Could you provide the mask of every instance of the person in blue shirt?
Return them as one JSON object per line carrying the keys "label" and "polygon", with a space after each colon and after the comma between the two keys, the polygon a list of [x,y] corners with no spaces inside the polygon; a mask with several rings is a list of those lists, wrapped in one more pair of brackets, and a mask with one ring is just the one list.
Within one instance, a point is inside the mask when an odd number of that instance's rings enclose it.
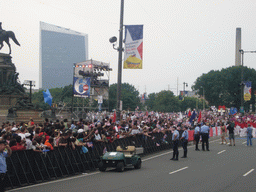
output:
{"label": "person in blue shirt", "polygon": [[187,158],[187,151],[188,137],[188,133],[187,128],[185,125],[183,128],[182,138],[181,136],[180,140],[182,141],[182,146],[184,151],[184,155],[180,158]]}
{"label": "person in blue shirt", "polygon": [[173,144],[173,158],[169,159],[172,160],[178,160],[179,153],[178,149],[179,139],[179,132],[176,127],[175,125],[173,128],[172,140]]}
{"label": "person in blue shirt", "polygon": [[[2,140],[0,142],[0,192],[3,192],[5,187],[5,178],[7,170],[6,157],[9,157],[12,153],[12,151],[8,144],[7,145],[6,141]],[[4,150],[7,149],[7,151]]]}
{"label": "person in blue shirt", "polygon": [[252,132],[253,130],[250,124],[248,124],[247,131],[246,130],[247,134],[247,146],[250,146],[248,145],[252,146]]}
{"label": "person in blue shirt", "polygon": [[209,123],[205,124],[204,122],[202,127],[201,125],[202,144],[202,150],[205,151],[205,143],[206,145],[206,150],[209,151],[209,140],[208,142],[209,136],[210,127],[209,129]]}
{"label": "person in blue shirt", "polygon": [[194,132],[194,139],[196,143],[195,145],[195,149],[196,151],[200,151],[198,147],[198,145],[200,138],[200,126],[202,125],[199,124],[197,125],[196,126]]}

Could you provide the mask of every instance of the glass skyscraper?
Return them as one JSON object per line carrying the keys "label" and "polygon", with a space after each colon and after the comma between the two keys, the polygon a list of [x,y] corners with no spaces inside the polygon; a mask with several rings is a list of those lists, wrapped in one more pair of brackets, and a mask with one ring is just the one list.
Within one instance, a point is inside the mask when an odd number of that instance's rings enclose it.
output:
{"label": "glass skyscraper", "polygon": [[59,87],[63,87],[69,85],[73,83],[73,64],[76,63],[88,60],[88,35],[86,34],[80,33],[72,30],[42,22],[40,22],[40,48],[39,71],[39,89],[47,89]]}

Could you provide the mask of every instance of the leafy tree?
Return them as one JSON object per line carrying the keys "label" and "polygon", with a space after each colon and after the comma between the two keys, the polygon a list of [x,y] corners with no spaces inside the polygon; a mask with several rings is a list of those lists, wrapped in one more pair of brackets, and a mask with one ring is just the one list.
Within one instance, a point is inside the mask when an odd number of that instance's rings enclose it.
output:
{"label": "leafy tree", "polygon": [[155,103],[156,97],[156,93],[152,93],[148,95],[148,99],[146,99],[145,104],[147,106],[148,110],[154,110]]}
{"label": "leafy tree", "polygon": [[[140,99],[139,97],[139,93],[135,88],[134,86],[127,83],[123,83],[121,87],[121,99],[123,103],[123,109],[126,110],[136,110],[134,109],[138,106],[141,107]],[[117,84],[111,84],[109,88],[109,106],[110,110],[116,109],[117,101]]]}
{"label": "leafy tree", "polygon": [[172,91],[165,91],[165,90],[156,94],[155,100],[155,104],[154,108],[156,111],[171,112],[175,112],[180,111],[180,103],[178,97],[176,97]]}
{"label": "leafy tree", "polygon": [[[243,70],[244,75],[243,76],[243,81],[252,81],[252,90],[256,85],[256,73],[255,69],[239,66],[234,66],[220,70],[214,71],[213,70],[197,78],[196,82],[192,87],[193,90],[198,90],[200,95],[202,96],[204,91],[206,100],[210,103],[208,104],[217,106],[220,105],[224,105],[227,107],[235,107],[239,108],[241,105],[241,71]],[[255,101],[254,95],[252,93],[252,99],[249,101],[244,103],[245,109],[249,110],[249,105],[254,103]]]}

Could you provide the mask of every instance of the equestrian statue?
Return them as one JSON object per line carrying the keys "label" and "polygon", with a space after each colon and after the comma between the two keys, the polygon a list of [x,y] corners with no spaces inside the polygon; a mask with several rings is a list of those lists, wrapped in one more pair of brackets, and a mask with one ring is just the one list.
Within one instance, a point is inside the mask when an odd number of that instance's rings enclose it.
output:
{"label": "equestrian statue", "polygon": [[9,42],[9,38],[11,38],[15,43],[16,44],[20,46],[20,45],[15,36],[14,32],[10,31],[6,31],[2,29],[2,22],[0,22],[0,51],[3,47],[3,42],[7,42],[6,43],[9,47],[9,54],[11,54],[11,46]]}

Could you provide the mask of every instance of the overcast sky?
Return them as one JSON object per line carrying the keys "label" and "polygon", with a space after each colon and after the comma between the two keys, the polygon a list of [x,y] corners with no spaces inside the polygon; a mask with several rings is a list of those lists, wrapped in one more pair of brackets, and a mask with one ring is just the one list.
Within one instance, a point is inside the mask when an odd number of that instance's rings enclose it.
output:
{"label": "overcast sky", "polygon": [[[122,81],[134,85],[142,94],[146,90],[148,94],[170,89],[177,95],[177,84],[179,90],[183,90],[183,82],[189,83],[186,90],[190,90],[197,77],[212,70],[219,70],[235,65],[235,39],[237,26],[242,28],[242,50],[256,50],[256,0],[124,0],[124,25],[144,24],[143,61],[143,69],[137,70],[122,70]],[[120,9],[120,0],[0,0],[0,19],[3,29],[14,31],[22,47],[16,46],[12,41],[12,60],[18,70],[21,83],[25,80],[35,80],[38,89],[39,79],[39,25],[40,21],[88,34],[89,50],[89,59],[108,62],[113,70],[110,76],[110,83],[117,83],[117,76],[118,54],[109,42],[109,38],[113,36],[119,37]],[[246,53],[244,59],[244,65],[253,69],[256,65],[256,54]],[[6,44],[0,52],[8,53],[8,47]]]}

